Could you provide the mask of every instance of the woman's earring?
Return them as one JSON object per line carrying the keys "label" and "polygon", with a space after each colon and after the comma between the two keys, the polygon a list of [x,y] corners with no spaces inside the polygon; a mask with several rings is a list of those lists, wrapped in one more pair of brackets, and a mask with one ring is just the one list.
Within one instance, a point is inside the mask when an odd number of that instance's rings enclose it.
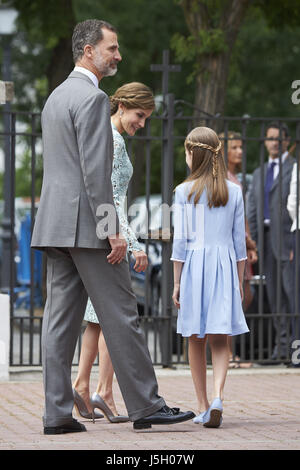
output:
{"label": "woman's earring", "polygon": [[120,110],[120,118],[123,114],[123,110]]}

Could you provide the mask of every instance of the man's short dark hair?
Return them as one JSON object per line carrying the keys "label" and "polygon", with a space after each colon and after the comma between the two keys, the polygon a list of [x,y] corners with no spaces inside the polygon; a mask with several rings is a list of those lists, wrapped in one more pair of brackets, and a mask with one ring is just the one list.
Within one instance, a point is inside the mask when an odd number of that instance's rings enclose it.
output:
{"label": "man's short dark hair", "polygon": [[270,122],[266,128],[266,135],[270,128],[274,128],[279,130],[279,132],[281,128],[282,136],[282,137],[289,138],[290,136],[290,132],[288,127],[286,123],[279,121],[272,121],[271,124]]}
{"label": "man's short dark hair", "polygon": [[72,37],[72,45],[73,59],[75,64],[84,54],[84,47],[88,44],[94,46],[103,39],[103,34],[102,29],[105,28],[111,31],[116,32],[115,27],[108,22],[96,19],[90,19],[79,23],[75,26]]}

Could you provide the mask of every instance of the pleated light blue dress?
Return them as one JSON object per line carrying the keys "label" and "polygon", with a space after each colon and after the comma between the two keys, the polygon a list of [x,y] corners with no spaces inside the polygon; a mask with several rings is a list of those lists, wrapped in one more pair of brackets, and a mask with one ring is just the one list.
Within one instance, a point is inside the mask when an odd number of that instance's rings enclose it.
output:
{"label": "pleated light blue dress", "polygon": [[226,206],[209,208],[207,202],[206,190],[203,192],[196,206],[193,203],[193,197],[189,202],[187,198],[192,182],[183,183],[176,188],[174,212],[174,240],[171,260],[175,260],[183,262],[180,286],[180,307],[178,311],[177,332],[186,337],[196,335],[200,338],[204,338],[206,334],[217,334],[238,335],[249,331],[242,307],[236,261],[247,259],[245,239],[245,228],[244,205],[241,188],[228,180],[229,200]]}

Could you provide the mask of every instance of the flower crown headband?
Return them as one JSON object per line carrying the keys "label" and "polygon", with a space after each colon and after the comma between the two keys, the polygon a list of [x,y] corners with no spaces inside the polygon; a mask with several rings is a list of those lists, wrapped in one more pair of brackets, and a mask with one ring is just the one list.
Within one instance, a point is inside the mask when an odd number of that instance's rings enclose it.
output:
{"label": "flower crown headband", "polygon": [[193,142],[189,140],[188,140],[185,142],[193,147],[191,148],[195,147],[199,147],[207,149],[211,151],[212,153],[217,154],[220,150],[222,145],[220,141],[218,145],[216,148],[214,148],[207,144],[195,142]]}

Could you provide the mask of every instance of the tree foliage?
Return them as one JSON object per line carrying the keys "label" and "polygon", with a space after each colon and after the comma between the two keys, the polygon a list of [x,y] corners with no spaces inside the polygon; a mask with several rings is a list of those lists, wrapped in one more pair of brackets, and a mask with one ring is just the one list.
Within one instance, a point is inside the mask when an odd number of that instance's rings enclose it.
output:
{"label": "tree foliage", "polygon": [[[183,33],[187,31],[187,27],[183,21],[180,7],[171,0],[145,2],[144,0],[133,0],[124,8],[124,0],[115,0],[112,7],[112,0],[85,0],[59,0],[14,0],[14,4],[19,12],[19,35],[15,39],[16,48],[15,53],[16,62],[25,67],[27,78],[26,83],[30,83],[35,93],[26,99],[35,99],[39,107],[53,88],[66,78],[74,66],[72,59],[71,42],[72,31],[77,22],[90,18],[96,18],[103,19],[113,24],[118,30],[118,38],[123,59],[116,77],[103,80],[101,86],[110,94],[122,83],[135,80],[143,81],[153,88],[158,94],[161,90],[161,75],[150,72],[150,63],[161,63],[163,49],[169,49],[172,36],[178,31]],[[18,80],[17,70],[15,76],[18,99],[22,99],[20,95],[22,87]],[[180,86],[171,76],[171,86],[175,92],[179,92]],[[172,21],[169,20],[172,13]]]}
{"label": "tree foliage", "polygon": [[[150,72],[150,65],[161,63],[163,49],[171,49],[171,62],[182,64],[182,72],[170,74],[169,89],[176,97],[197,104],[204,109],[205,101],[197,101],[198,97],[216,100],[216,112],[220,111],[227,115],[239,116],[245,114],[253,116],[297,116],[300,108],[291,102],[291,83],[300,77],[300,4],[298,0],[199,0],[132,0],[126,3],[122,0],[59,0],[14,0],[14,6],[19,10],[18,33],[13,40],[12,78],[15,83],[16,96],[14,107],[20,110],[40,111],[50,91],[67,77],[73,66],[70,40],[73,28],[77,22],[90,18],[106,19],[117,27],[120,49],[123,59],[119,66],[117,75],[103,80],[100,86],[110,95],[117,87],[126,82],[139,80],[150,86],[156,94],[161,94],[161,73]],[[24,158],[18,171],[17,184],[21,191],[29,191],[27,177],[28,159]],[[160,149],[151,163],[154,174],[151,188],[155,186],[155,179],[160,180]],[[233,12],[243,4],[244,8],[238,22],[234,22]],[[223,61],[218,72],[215,60],[221,57]],[[134,153],[144,155],[141,146],[136,146]],[[136,161],[143,172],[144,157]],[[175,167],[184,170],[184,165],[175,160]],[[215,111],[210,105],[209,111]]]}

